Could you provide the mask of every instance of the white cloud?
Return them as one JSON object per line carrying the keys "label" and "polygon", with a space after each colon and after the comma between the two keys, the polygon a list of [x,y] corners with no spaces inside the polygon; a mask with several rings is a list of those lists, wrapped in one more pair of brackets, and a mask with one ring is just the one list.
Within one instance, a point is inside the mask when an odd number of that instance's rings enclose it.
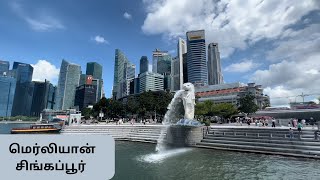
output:
{"label": "white cloud", "polygon": [[92,40],[99,44],[109,44],[109,42],[102,36],[98,35],[93,38],[91,38]]}
{"label": "white cloud", "polygon": [[11,5],[12,10],[30,26],[30,28],[36,31],[40,31],[41,32],[54,30],[59,29],[64,29],[65,27],[58,19],[46,13],[43,12],[45,11],[38,12],[37,9],[34,16],[29,15],[25,10],[24,10],[22,5],[16,2],[13,2],[9,5]]}
{"label": "white cloud", "polygon": [[142,29],[146,34],[162,34],[170,39],[175,39],[180,36],[185,36],[186,31],[190,30],[205,29],[207,42],[219,42],[222,57],[226,57],[233,53],[235,49],[245,49],[250,45],[264,38],[271,39],[277,39],[288,26],[297,22],[304,15],[311,11],[320,8],[316,0],[306,0],[302,2],[299,0],[285,0],[279,1],[275,0],[255,1],[235,1],[223,0],[219,1],[209,0],[181,0],[177,1],[165,0],[155,1],[157,0],[143,0],[147,14]]}
{"label": "white cloud", "polygon": [[254,69],[255,68],[256,68],[260,65],[257,63],[255,63],[251,60],[245,60],[242,62],[238,63],[234,63],[228,66],[224,69],[224,71],[229,72],[235,72],[242,73],[247,72]]}
{"label": "white cloud", "polygon": [[36,64],[32,64],[33,68],[34,68],[33,73],[33,81],[43,81],[46,79],[50,81],[51,83],[56,84],[57,84],[58,77],[59,75],[59,69],[52,64],[46,60],[39,60]]}
{"label": "white cloud", "polygon": [[127,12],[126,11],[123,15],[124,18],[129,20],[132,19],[132,15]]}

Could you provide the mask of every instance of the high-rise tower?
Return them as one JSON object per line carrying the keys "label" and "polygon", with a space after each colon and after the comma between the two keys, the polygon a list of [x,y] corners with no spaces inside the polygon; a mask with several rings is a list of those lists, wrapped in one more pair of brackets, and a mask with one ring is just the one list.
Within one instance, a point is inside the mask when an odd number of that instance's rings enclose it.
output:
{"label": "high-rise tower", "polygon": [[205,30],[198,30],[196,31],[190,31],[186,33],[187,39],[187,64],[188,78],[189,82],[190,82],[196,85],[206,85],[208,81],[208,74],[206,58],[205,34]]}
{"label": "high-rise tower", "polygon": [[216,43],[210,43],[208,46],[208,83],[209,85],[222,84],[223,82],[223,76],[221,70],[220,53],[219,54],[218,44]]}

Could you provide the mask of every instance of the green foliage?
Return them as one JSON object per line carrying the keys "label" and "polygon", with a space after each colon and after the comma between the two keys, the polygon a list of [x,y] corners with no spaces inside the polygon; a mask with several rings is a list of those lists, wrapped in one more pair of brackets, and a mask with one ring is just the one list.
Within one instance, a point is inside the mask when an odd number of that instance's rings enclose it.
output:
{"label": "green foliage", "polygon": [[90,119],[90,116],[93,116],[93,110],[89,108],[83,108],[81,112],[82,113],[82,117],[83,115],[85,119]]}
{"label": "green foliage", "polygon": [[201,116],[203,117],[220,116],[218,117],[228,118],[238,113],[238,111],[234,105],[228,103],[216,104],[215,104],[211,101],[207,101],[200,103],[196,104],[195,111],[195,115]]}
{"label": "green foliage", "polygon": [[162,92],[155,92],[150,91],[141,93],[139,96],[129,96],[126,102],[124,103],[116,100],[103,98],[93,107],[93,115],[97,117],[101,110],[105,115],[105,117],[114,118],[124,117],[131,116],[139,116],[143,118],[148,115],[152,115],[156,112],[158,116],[164,116],[167,110],[167,107],[173,97],[173,95],[169,92],[164,91]]}
{"label": "green foliage", "polygon": [[250,94],[240,98],[239,101],[239,105],[238,109],[240,112],[248,114],[248,115],[256,112],[259,108],[255,103],[255,101],[254,103],[255,97],[252,95]]}

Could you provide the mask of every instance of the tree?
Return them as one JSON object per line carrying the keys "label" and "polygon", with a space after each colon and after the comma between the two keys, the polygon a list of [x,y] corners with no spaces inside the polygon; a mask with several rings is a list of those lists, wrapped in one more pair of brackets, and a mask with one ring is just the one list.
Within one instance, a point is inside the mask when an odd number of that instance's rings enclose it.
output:
{"label": "tree", "polygon": [[232,104],[228,103],[223,103],[221,104],[217,104],[214,109],[215,109],[216,112],[218,116],[223,117],[225,119],[229,118],[233,115],[234,115],[238,113],[238,109]]}
{"label": "tree", "polygon": [[84,117],[85,119],[89,119],[91,115],[92,117],[93,113],[93,110],[90,108],[83,108],[81,112],[81,113]]}
{"label": "tree", "polygon": [[248,115],[256,112],[259,108],[255,103],[255,101],[254,103],[255,97],[251,94],[249,94],[244,96],[239,99],[238,109],[239,111]]}

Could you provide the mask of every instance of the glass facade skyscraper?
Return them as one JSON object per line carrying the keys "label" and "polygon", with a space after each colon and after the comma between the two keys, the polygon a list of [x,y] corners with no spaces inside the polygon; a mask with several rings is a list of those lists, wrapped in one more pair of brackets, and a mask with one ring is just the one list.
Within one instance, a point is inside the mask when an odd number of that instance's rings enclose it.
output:
{"label": "glass facade skyscraper", "polygon": [[33,69],[33,67],[29,64],[17,62],[14,62],[13,67],[13,75],[16,79],[17,81],[17,83],[21,83],[30,82],[32,81]]}
{"label": "glass facade skyscraper", "polygon": [[159,74],[166,75],[170,75],[171,73],[171,63],[172,59],[171,55],[167,54],[166,55],[160,56],[158,57],[157,62],[157,73]]}
{"label": "glass facade skyscraper", "polygon": [[147,56],[142,56],[140,60],[140,74],[146,72],[148,72],[148,68],[149,62]]}
{"label": "glass facade skyscraper", "polygon": [[221,69],[220,54],[217,43],[210,43],[208,46],[208,83],[209,85],[222,84],[223,82],[223,78]]}
{"label": "glass facade skyscraper", "polygon": [[12,77],[2,76],[0,76],[0,113],[0,117],[10,117],[12,114],[12,109],[14,100],[16,85],[16,79]]}
{"label": "glass facade skyscraper", "polygon": [[33,94],[31,110],[30,116],[37,116],[39,117],[41,112],[45,109],[53,109],[54,101],[55,89],[54,87],[49,81],[45,80],[45,82],[39,82],[35,81],[33,82],[34,86],[33,90]]}
{"label": "glass facade skyscraper", "polygon": [[135,76],[135,65],[131,63],[130,62],[124,54],[125,53],[121,52],[118,48],[115,51],[115,60],[114,75],[113,90],[112,95],[114,99],[118,99],[130,93],[130,82]]}
{"label": "glass facade skyscraper", "polygon": [[100,100],[102,97],[103,88],[102,71],[102,67],[99,63],[95,62],[88,62],[87,64],[86,71],[86,75],[92,75],[93,77],[93,79],[97,79],[99,80],[98,83],[99,83],[96,88],[97,92],[96,98],[98,99],[96,100]]}
{"label": "glass facade skyscraper", "polygon": [[102,79],[102,66],[96,62],[88,62],[86,68],[86,75],[92,75],[94,79]]}
{"label": "glass facade skyscraper", "polygon": [[74,107],[74,103],[76,87],[78,87],[80,78],[81,71],[81,67],[79,65],[70,63],[64,60],[62,60],[59,77],[58,84],[57,96],[56,101],[56,109],[60,110],[64,110],[69,109]]}
{"label": "glass facade skyscraper", "polygon": [[9,69],[10,63],[8,61],[4,61],[0,60],[0,76],[5,75],[3,74],[8,75],[9,71]]}
{"label": "glass facade skyscraper", "polygon": [[158,59],[163,56],[168,55],[168,52],[166,51],[160,51],[159,49],[155,49],[157,50],[153,51],[152,67],[152,72],[155,73],[159,73],[158,70]]}
{"label": "glass facade skyscraper", "polygon": [[171,83],[171,87],[173,91],[176,91],[182,89],[183,81],[184,76],[187,76],[187,74],[183,74],[183,67],[184,69],[183,62],[183,53],[184,55],[187,51],[187,46],[185,40],[184,40],[181,38],[179,38],[177,46],[177,57],[176,57],[172,60],[171,69],[171,78],[172,76]]}
{"label": "glass facade skyscraper", "polygon": [[20,115],[29,116],[30,114],[32,102],[34,84],[32,83],[33,67],[29,64],[18,62],[14,62],[13,64],[13,68],[11,72],[13,74],[11,74],[16,80],[16,87],[14,101],[13,100],[12,116],[16,116]]}
{"label": "glass facade skyscraper", "polygon": [[190,31],[186,33],[187,39],[187,61],[188,77],[188,81],[196,85],[206,85],[208,81],[208,74],[206,58],[206,54],[205,35],[205,31],[203,30],[199,30],[195,31]]}

